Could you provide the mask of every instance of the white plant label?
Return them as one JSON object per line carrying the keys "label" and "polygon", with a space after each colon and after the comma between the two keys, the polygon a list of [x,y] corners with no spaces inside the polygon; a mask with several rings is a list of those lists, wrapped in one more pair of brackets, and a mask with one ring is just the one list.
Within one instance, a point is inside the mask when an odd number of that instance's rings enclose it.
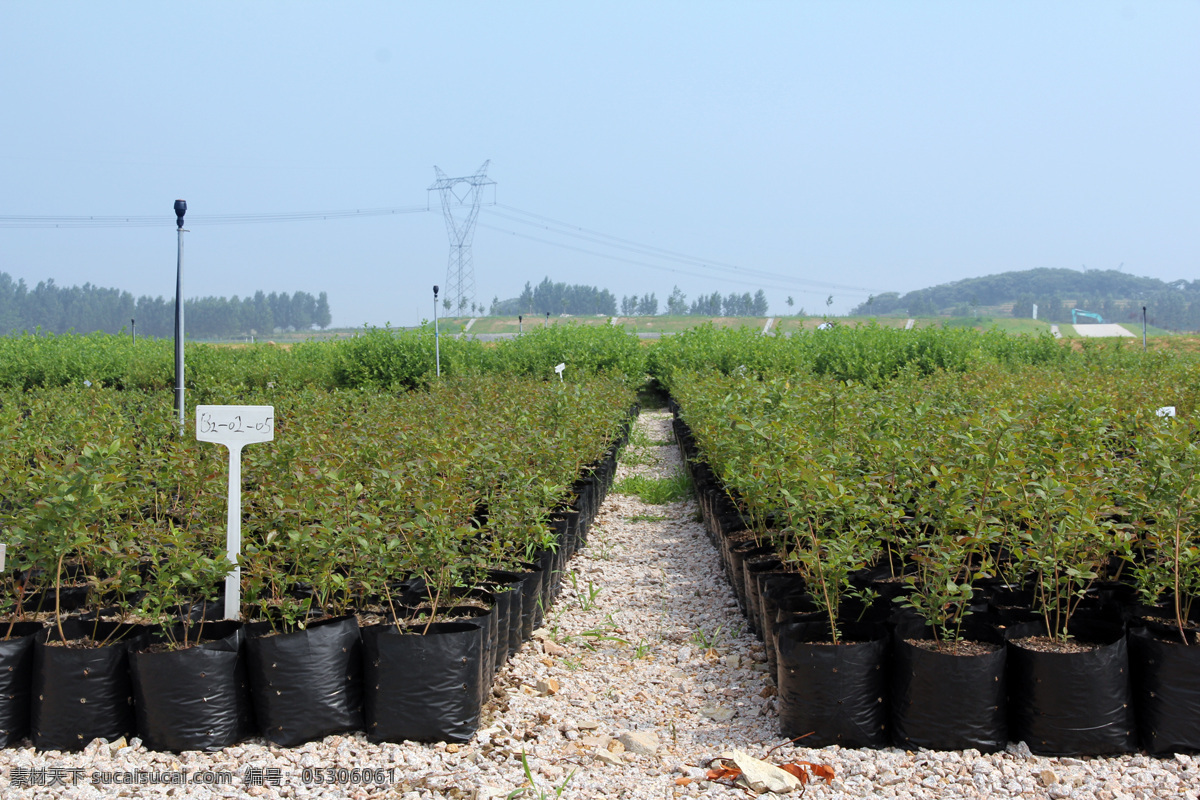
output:
{"label": "white plant label", "polygon": [[1160,417],[1176,417],[1176,406],[1165,406],[1157,409],[1156,414]]}
{"label": "white plant label", "polygon": [[563,380],[562,374],[566,367],[565,363],[560,363],[555,366],[555,371],[560,378],[560,382],[564,381]]}
{"label": "white plant label", "polygon": [[196,410],[196,436],[199,441],[218,443],[229,446],[272,441],[274,432],[274,410],[272,406],[248,406],[225,405],[221,406],[198,406]]}
{"label": "white plant label", "polygon": [[6,552],[6,544],[0,544],[0,571],[3,571],[5,566]]}
{"label": "white plant label", "polygon": [[228,510],[227,521],[227,556],[234,567],[226,578],[225,595],[225,619],[239,619],[240,600],[241,498],[241,449],[248,444],[272,441],[274,437],[274,410],[272,406],[247,406],[225,405],[221,406],[196,406],[196,440],[225,445],[229,451]]}

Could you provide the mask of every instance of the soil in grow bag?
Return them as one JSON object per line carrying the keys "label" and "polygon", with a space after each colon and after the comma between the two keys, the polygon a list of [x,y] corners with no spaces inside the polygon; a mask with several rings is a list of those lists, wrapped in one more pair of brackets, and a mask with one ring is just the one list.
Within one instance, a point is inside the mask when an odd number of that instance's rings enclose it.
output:
{"label": "soil in grow bag", "polygon": [[62,625],[63,642],[57,625],[44,629],[35,636],[30,727],[33,744],[40,750],[77,751],[99,736],[111,741],[123,736],[132,736],[135,730],[132,687],[128,667],[130,650],[144,646],[146,635],[143,627],[118,623],[63,620]]}
{"label": "soil in grow bag", "polygon": [[86,606],[92,593],[92,586],[88,584],[75,584],[41,590],[28,593],[22,598],[21,609],[24,614],[31,614],[41,612],[53,612],[56,607],[62,612],[76,612]]}
{"label": "soil in grow bag", "polygon": [[430,741],[465,742],[473,736],[478,726],[482,701],[482,649],[484,632],[482,626],[471,622],[452,622],[402,628],[392,625],[363,628],[365,696],[364,705],[367,738],[373,742]]}
{"label": "soil in grow bag", "polygon": [[322,738],[329,734],[362,729],[362,694],[361,649],[357,619],[352,616],[310,622],[304,630],[273,634],[269,623],[255,623],[246,626],[249,677],[259,730],[270,742],[287,747]]}
{"label": "soil in grow bag", "polygon": [[1200,634],[1194,629],[1185,629],[1189,644],[1185,644],[1176,625],[1148,622],[1131,630],[1128,639],[1134,683],[1140,745],[1153,755],[1200,752]]}
{"label": "soil in grow bag", "polygon": [[30,717],[30,707],[34,654],[34,636],[43,629],[42,623],[33,622],[0,623],[0,634],[6,638],[0,639],[0,747],[10,747],[18,743],[29,733]]}
{"label": "soil in grow bag", "polygon": [[831,644],[828,622],[788,622],[777,630],[778,695],[781,733],[788,738],[809,734],[800,742],[807,747],[822,747],[835,744],[847,748],[884,746],[888,745],[885,660],[888,643],[886,628],[879,624],[845,623],[840,626],[840,644]]}
{"label": "soil in grow bag", "polygon": [[898,628],[894,639],[891,672],[890,715],[893,742],[904,749],[959,750],[973,748],[983,752],[994,752],[1004,748],[1008,740],[1007,716],[1006,649],[1003,641],[988,625],[966,626],[963,642],[935,644],[927,625],[920,632]]}
{"label": "soil in grow bag", "polygon": [[1130,752],[1137,745],[1127,644],[1123,626],[1076,618],[1070,624],[1071,643],[1064,651],[1045,641],[1046,629],[1043,621],[1009,626],[1005,632],[1008,648],[1010,707],[1010,737],[1015,741],[1025,741],[1034,754],[1052,756],[1103,755]]}
{"label": "soil in grow bag", "polygon": [[138,735],[149,749],[178,752],[192,750],[215,751],[234,744],[256,733],[245,657],[242,647],[244,637],[241,622],[219,621],[190,626],[189,637],[203,636],[200,642],[178,649],[163,649],[167,642],[183,642],[183,630],[176,627],[168,638],[161,632],[152,635],[149,649],[132,653],[130,665],[134,691]]}

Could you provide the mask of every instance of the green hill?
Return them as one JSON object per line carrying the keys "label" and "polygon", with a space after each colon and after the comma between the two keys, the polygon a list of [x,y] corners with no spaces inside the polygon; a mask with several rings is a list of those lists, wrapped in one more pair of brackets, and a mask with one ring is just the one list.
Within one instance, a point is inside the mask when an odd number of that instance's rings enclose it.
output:
{"label": "green hill", "polygon": [[866,316],[972,316],[984,314],[999,317],[1030,318],[1033,305],[1038,305],[1038,319],[1058,323],[1071,321],[1071,308],[1078,308],[1101,314],[1106,321],[1141,323],[1141,307],[1146,305],[1149,322],[1161,328],[1177,331],[1200,331],[1200,280],[1166,282],[1152,278],[1136,276],[1114,270],[1076,270],[1040,268],[966,279],[901,294],[892,292],[873,297],[851,311],[851,315]]}

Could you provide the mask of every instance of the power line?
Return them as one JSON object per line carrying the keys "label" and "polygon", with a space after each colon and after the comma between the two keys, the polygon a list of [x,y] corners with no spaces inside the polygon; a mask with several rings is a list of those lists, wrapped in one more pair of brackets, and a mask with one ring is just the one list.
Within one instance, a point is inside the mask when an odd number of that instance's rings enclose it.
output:
{"label": "power line", "polygon": [[[652,269],[709,280],[717,280],[740,285],[749,284],[744,278],[706,275],[675,267],[661,265],[579,247],[568,244],[552,241],[479,222],[478,226],[517,237],[581,253]],[[788,286],[757,282],[750,285],[789,291],[796,291],[796,285]],[[870,290],[847,290],[853,296],[872,294]]]}
{"label": "power line", "polygon": [[[188,224],[204,226],[333,220],[361,217],[374,217],[427,212],[429,206],[410,206],[412,207],[351,209],[327,211],[270,213],[197,215],[188,217]],[[164,215],[99,215],[77,216],[27,215],[0,215],[0,228],[122,228],[168,226],[174,221]]]}
{"label": "power line", "polygon": [[[716,272],[733,272],[748,278],[765,279],[791,284],[791,286],[773,288],[794,288],[798,285],[869,295],[881,291],[862,287],[798,278],[790,275],[743,267],[733,264],[701,258],[615,236],[512,207],[504,204],[496,204],[500,208],[538,220],[534,222],[502,213],[492,208],[485,209],[488,213],[521,223],[540,227],[546,231],[655,258],[687,264]],[[697,277],[706,278],[711,276],[685,273]]]}
{"label": "power line", "polygon": [[[881,291],[868,288],[802,278],[699,257],[601,232],[503,204],[481,209],[504,219],[535,227],[556,235],[567,236],[605,248],[611,248],[653,259],[699,268],[716,274],[707,274],[615,255],[553,241],[482,223],[477,224],[495,231],[576,252],[700,279],[715,279],[743,285],[760,283],[767,288],[786,290],[829,290],[867,296]],[[429,212],[431,207],[427,206],[344,209],[330,211],[195,215],[189,218],[189,226],[211,226],[318,221],[387,216]],[[161,215],[0,215],[0,228],[49,229],[167,227],[171,220]],[[436,183],[431,189],[443,187]]]}

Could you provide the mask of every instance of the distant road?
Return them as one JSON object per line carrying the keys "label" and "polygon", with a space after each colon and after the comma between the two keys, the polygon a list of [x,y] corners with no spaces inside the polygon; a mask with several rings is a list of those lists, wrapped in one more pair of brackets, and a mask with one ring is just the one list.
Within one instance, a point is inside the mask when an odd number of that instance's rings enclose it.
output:
{"label": "distant road", "polygon": [[1081,324],[1073,325],[1074,329],[1079,336],[1086,337],[1135,337],[1134,333],[1120,324],[1108,323],[1103,324]]}

